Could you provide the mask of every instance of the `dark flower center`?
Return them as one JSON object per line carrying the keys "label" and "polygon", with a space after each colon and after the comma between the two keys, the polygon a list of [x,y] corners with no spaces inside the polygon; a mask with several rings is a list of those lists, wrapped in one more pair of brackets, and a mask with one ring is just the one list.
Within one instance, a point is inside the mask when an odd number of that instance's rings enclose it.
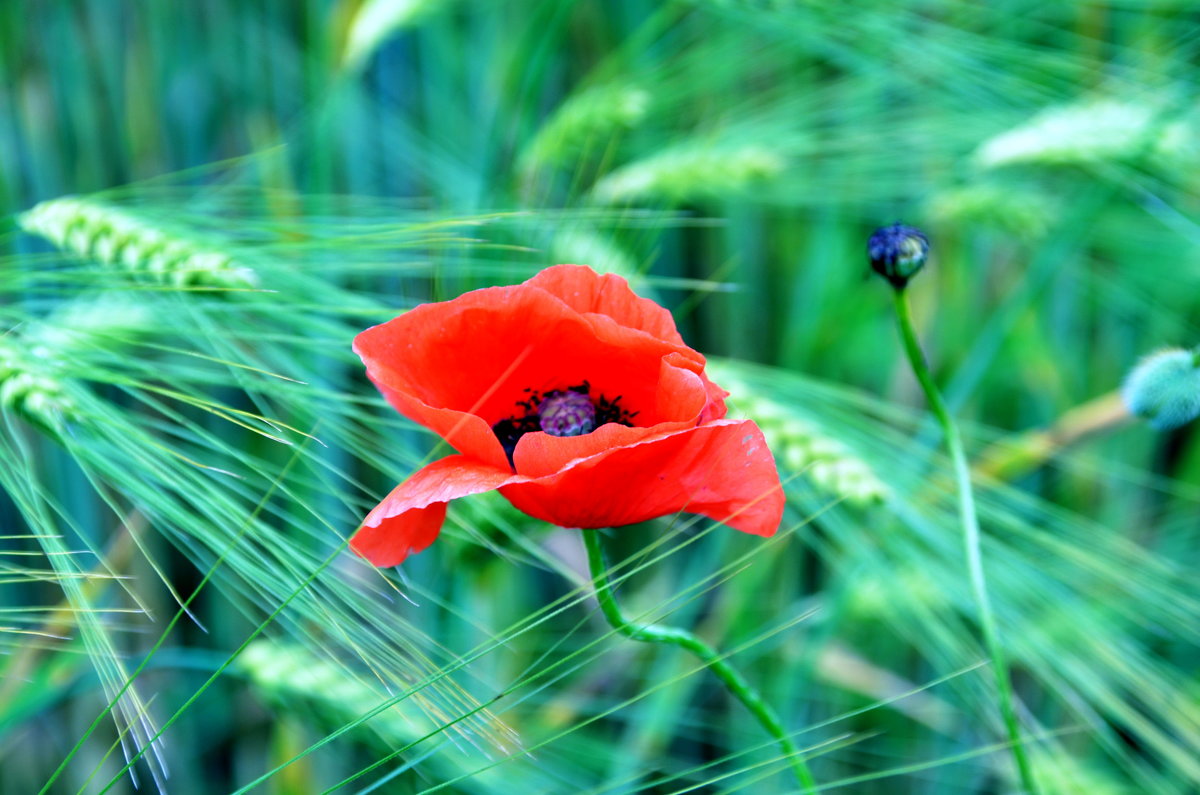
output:
{"label": "dark flower center", "polygon": [[541,431],[553,436],[563,437],[584,435],[607,423],[615,423],[631,427],[638,412],[631,412],[620,406],[621,396],[609,399],[601,395],[594,399],[590,395],[590,385],[586,382],[563,390],[554,390],[544,393],[526,389],[531,397],[516,404],[521,413],[498,422],[491,428],[501,443],[511,464],[517,442],[526,433]]}
{"label": "dark flower center", "polygon": [[553,436],[563,437],[584,435],[594,430],[596,426],[596,410],[590,398],[584,394],[570,390],[562,392],[553,392],[545,396],[539,406],[539,423],[542,430]]}

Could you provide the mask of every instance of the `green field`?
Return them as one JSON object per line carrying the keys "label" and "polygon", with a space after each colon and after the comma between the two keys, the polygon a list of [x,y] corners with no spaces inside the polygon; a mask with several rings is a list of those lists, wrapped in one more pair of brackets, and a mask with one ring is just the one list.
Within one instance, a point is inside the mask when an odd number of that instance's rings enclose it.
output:
{"label": "green field", "polygon": [[[1200,369],[1186,351],[1154,383],[1130,382],[1139,419],[1119,397],[1129,372],[1151,352],[1200,345],[1200,13],[1179,0],[822,3],[816,0],[8,0],[0,15],[0,793],[781,793],[785,792],[1169,795],[1200,792],[1200,576]],[[347,547],[367,513],[400,481],[453,451],[439,436],[388,406],[350,347],[357,333],[418,307],[486,287],[518,284],[558,262],[587,264],[669,309],[686,344],[707,356],[707,377],[728,391],[729,417],[756,422],[775,458],[787,503],[777,534],[762,538],[684,510],[591,534],[607,554],[608,579],[594,580],[582,533],[524,514],[494,491],[453,501],[439,540],[398,567],[375,568]],[[916,334],[962,441],[981,533],[974,544],[945,432],[904,353],[888,283],[870,274],[867,237],[895,221],[918,226],[930,240],[929,260],[907,289]],[[614,629],[600,583],[630,620],[687,629],[715,658]],[[447,348],[412,388],[473,377],[487,365]],[[643,465],[598,497],[617,516],[660,472]],[[782,744],[718,677],[736,669],[778,721]]]}

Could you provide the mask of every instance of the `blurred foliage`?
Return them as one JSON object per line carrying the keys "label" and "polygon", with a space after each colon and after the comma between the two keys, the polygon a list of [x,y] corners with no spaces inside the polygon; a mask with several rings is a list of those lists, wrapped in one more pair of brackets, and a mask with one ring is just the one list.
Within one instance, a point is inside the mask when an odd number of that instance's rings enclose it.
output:
{"label": "blurred foliage", "polygon": [[344,541],[379,497],[434,454],[434,438],[385,407],[348,347],[354,332],[424,301],[524,278],[553,261],[591,262],[673,308],[688,343],[707,353],[736,413],[759,419],[772,440],[790,498],[784,527],[767,541],[681,515],[610,534],[610,557],[634,571],[619,593],[629,612],[687,625],[734,657],[811,752],[815,777],[830,790],[900,793],[1007,791],[1014,784],[959,546],[952,482],[892,328],[885,286],[867,281],[863,243],[874,227],[901,219],[928,232],[934,256],[911,290],[932,365],[988,474],[980,493],[985,565],[1043,790],[1056,793],[1189,793],[1200,787],[1200,587],[1197,583],[1200,446],[1190,424],[1164,434],[1117,416],[1066,432],[1057,419],[1114,391],[1145,352],[1200,340],[1195,8],[1173,1],[818,4],[801,0],[302,0],[298,1],[16,0],[0,7],[0,637],[0,792],[453,792],[784,792],[792,784],[773,744],[689,657],[617,638],[596,614],[577,533],[541,526],[490,494],[454,505],[442,540],[397,571],[376,572],[345,550]]}

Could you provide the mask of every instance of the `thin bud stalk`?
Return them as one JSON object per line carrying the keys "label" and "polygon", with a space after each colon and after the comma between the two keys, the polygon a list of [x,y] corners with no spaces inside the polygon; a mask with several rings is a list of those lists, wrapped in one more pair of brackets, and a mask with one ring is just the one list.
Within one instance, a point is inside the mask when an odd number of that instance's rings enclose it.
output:
{"label": "thin bud stalk", "polygon": [[906,289],[893,289],[894,303],[899,330],[910,365],[944,434],[947,449],[952,461],[959,498],[959,509],[968,573],[977,607],[981,631],[995,677],[1002,716],[1011,744],[1011,749],[1023,790],[1033,795],[1038,792],[1024,744],[1014,706],[1014,699],[1008,666],[989,599],[981,552],[980,533],[968,463],[958,429],[933,379],[913,327]]}

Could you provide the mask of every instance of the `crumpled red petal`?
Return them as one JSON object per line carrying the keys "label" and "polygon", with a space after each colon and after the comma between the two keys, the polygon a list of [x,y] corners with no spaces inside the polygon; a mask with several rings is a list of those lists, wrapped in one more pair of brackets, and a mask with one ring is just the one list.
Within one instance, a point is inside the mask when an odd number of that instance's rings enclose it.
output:
{"label": "crumpled red petal", "polygon": [[444,522],[448,502],[453,499],[492,490],[516,477],[506,468],[495,468],[461,455],[452,455],[434,462],[419,470],[398,486],[368,515],[350,542],[350,548],[376,566],[396,566],[410,554],[422,551],[436,539]]}
{"label": "crumpled red petal", "polygon": [[522,512],[561,526],[593,528],[630,524],[681,511],[704,515],[745,532],[762,536],[774,535],[782,517],[785,499],[771,452],[757,426],[751,421],[723,420],[612,449],[574,462],[555,474],[531,480],[515,480],[499,489]]}
{"label": "crumpled red petal", "polygon": [[450,456],[426,466],[395,489],[371,513],[350,542],[353,549],[377,567],[397,565],[409,555],[423,550],[437,538],[449,500],[498,488],[520,511],[560,526],[593,528],[625,525],[679,512],[702,514],[744,532],[762,536],[773,535],[781,520],[785,499],[772,456],[758,427],[751,421],[721,420],[707,425],[650,438],[626,446],[610,448],[543,477],[530,478],[473,461],[462,455]]}

